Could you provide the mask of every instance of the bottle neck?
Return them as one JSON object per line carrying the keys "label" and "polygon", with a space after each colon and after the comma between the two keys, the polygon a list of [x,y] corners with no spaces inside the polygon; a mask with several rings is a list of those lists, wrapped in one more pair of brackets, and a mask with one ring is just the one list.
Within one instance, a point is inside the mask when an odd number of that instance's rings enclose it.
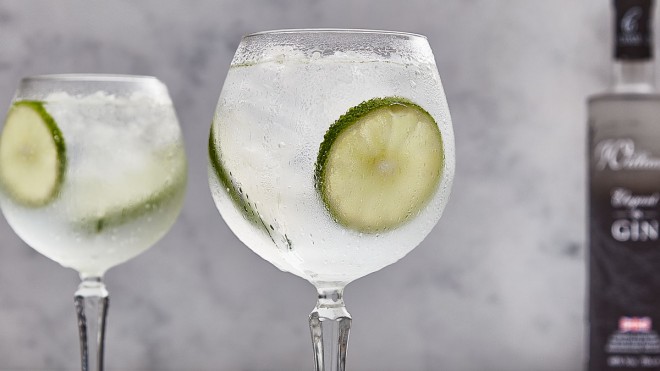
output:
{"label": "bottle neck", "polygon": [[639,60],[617,60],[614,66],[613,83],[612,90],[615,92],[630,93],[650,93],[655,91],[655,71],[653,59],[641,59]]}

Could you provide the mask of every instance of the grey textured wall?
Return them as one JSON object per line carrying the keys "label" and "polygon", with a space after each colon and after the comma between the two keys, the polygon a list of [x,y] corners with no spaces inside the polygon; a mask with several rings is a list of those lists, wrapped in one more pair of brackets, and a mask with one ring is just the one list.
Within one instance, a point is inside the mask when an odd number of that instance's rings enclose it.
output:
{"label": "grey textured wall", "polygon": [[[213,205],[206,181],[206,143],[210,121],[232,56],[242,34],[268,29],[314,27],[336,27],[390,29],[426,34],[433,48],[453,116],[457,149],[457,171],[452,198],[442,220],[423,244],[398,263],[348,285],[345,298],[354,319],[348,357],[349,370],[544,371],[580,371],[584,359],[585,221],[584,202],[585,96],[606,87],[608,79],[610,1],[473,0],[335,1],[177,0],[112,1],[74,0],[0,0],[0,115],[4,115],[21,76],[42,73],[94,72],[156,75],[169,86],[183,128],[190,165],[190,181],[184,211],[172,231],[147,253],[108,272],[105,279],[112,296],[107,337],[107,369],[117,370],[310,370],[313,362],[306,317],[316,303],[313,287],[295,276],[281,273],[241,244],[228,229]],[[72,300],[79,279],[74,271],[64,269],[27,247],[0,217],[0,370],[72,370],[78,368],[78,347]]]}

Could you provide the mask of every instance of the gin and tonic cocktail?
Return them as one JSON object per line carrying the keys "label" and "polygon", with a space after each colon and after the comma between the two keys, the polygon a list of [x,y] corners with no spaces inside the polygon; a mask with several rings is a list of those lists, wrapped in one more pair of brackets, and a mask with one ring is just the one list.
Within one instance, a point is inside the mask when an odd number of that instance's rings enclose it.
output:
{"label": "gin and tonic cocktail", "polygon": [[209,174],[211,190],[218,209],[233,232],[256,253],[279,268],[310,281],[318,289],[318,303],[309,318],[317,370],[343,370],[351,318],[343,305],[343,289],[350,282],[395,262],[407,254],[425,238],[439,219],[447,202],[454,172],[454,143],[450,115],[432,52],[425,37],[406,33],[357,30],[283,30],[249,35],[243,38],[231,64],[216,110],[209,141]]}
{"label": "gin and tonic cocktail", "polygon": [[[102,278],[108,269],[138,255],[159,240],[173,224],[181,208],[186,184],[187,165],[180,129],[166,86],[153,77],[102,75],[50,75],[23,78],[8,113],[0,139],[0,205],[9,225],[26,243],[50,259],[79,272],[82,282],[74,297],[79,319],[83,370],[103,369],[103,335],[108,297]],[[98,340],[98,350],[91,349],[91,343]]]}

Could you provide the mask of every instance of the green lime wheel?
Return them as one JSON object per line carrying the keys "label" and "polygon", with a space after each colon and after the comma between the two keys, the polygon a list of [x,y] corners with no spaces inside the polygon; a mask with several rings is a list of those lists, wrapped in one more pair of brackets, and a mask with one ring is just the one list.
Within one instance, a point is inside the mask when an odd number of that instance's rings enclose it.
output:
{"label": "green lime wheel", "polygon": [[17,203],[29,207],[36,207],[45,206],[57,198],[63,182],[66,166],[66,148],[64,139],[61,132],[52,116],[46,110],[42,102],[36,101],[18,101],[13,104],[8,113],[0,140],[0,184],[10,198]]}
{"label": "green lime wheel", "polygon": [[212,125],[210,133],[208,146],[209,156],[209,162],[216,178],[222,186],[235,206],[249,222],[255,225],[270,234],[268,228],[257,211],[250,201],[248,195],[244,193],[239,183],[235,180],[230,172],[223,165],[221,152],[215,141],[215,134],[214,125]]}
{"label": "green lime wheel", "polygon": [[315,172],[315,185],[326,207],[334,219],[343,226],[363,233],[378,233],[398,227],[419,213],[436,192],[444,167],[443,141],[438,125],[430,114],[418,105],[404,98],[395,97],[370,99],[350,109],[328,129],[320,146]]}
{"label": "green lime wheel", "polygon": [[82,233],[91,234],[97,234],[111,228],[120,226],[151,213],[162,212],[161,207],[176,202],[181,202],[185,190],[187,179],[187,166],[184,148],[180,142],[161,149],[146,159],[145,166],[133,172],[124,174],[121,179],[101,182],[97,179],[92,179],[87,181],[79,180],[76,185],[76,196],[72,206],[73,219],[77,230]]}

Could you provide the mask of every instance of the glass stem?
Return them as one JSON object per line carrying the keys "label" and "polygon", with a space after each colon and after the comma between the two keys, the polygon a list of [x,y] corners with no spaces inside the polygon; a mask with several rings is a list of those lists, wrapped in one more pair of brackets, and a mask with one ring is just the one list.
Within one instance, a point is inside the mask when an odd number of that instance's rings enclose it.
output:
{"label": "glass stem", "polygon": [[345,371],[345,364],[349,334],[352,320],[350,315],[346,309],[343,299],[343,288],[332,288],[330,289],[318,289],[318,301],[316,306],[309,317],[310,328],[314,353],[315,367],[315,371]]}
{"label": "glass stem", "polygon": [[74,296],[74,301],[77,317],[80,341],[81,357],[81,367],[82,371],[103,371],[104,336],[107,311],[109,299],[107,291],[101,277],[82,277],[82,281]]}

